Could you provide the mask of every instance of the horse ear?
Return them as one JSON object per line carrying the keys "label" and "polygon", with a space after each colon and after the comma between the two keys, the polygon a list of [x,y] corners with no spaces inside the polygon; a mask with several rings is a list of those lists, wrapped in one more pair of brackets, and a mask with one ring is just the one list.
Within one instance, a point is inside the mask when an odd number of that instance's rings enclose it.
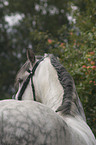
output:
{"label": "horse ear", "polygon": [[29,61],[33,64],[35,61],[35,56],[34,52],[30,49],[27,49],[27,59],[29,59]]}

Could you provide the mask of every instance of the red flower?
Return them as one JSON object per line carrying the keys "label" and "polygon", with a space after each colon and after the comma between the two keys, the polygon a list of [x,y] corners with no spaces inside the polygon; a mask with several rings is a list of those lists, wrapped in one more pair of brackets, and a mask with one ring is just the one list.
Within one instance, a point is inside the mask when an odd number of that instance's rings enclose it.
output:
{"label": "red flower", "polygon": [[91,61],[90,57],[89,59],[88,57],[88,61]]}
{"label": "red flower", "polygon": [[84,66],[83,64],[82,68],[86,68],[85,64]]}
{"label": "red flower", "polygon": [[91,83],[92,83],[92,79],[91,81],[88,82]]}
{"label": "red flower", "polygon": [[70,32],[70,35],[73,35],[73,32]]}
{"label": "red flower", "polygon": [[76,43],[73,44],[76,45]]}
{"label": "red flower", "polygon": [[48,43],[51,44],[52,42],[52,40],[50,39],[48,39]]}
{"label": "red flower", "polygon": [[60,46],[64,46],[64,43],[61,43]]}
{"label": "red flower", "polygon": [[94,52],[89,52],[90,55],[94,55],[96,53]]}
{"label": "red flower", "polygon": [[92,68],[89,66],[87,66],[87,69]]}
{"label": "red flower", "polygon": [[91,66],[91,67],[93,70],[96,69],[96,66]]}
{"label": "red flower", "polygon": [[94,65],[96,63],[93,61],[91,61],[91,65]]}

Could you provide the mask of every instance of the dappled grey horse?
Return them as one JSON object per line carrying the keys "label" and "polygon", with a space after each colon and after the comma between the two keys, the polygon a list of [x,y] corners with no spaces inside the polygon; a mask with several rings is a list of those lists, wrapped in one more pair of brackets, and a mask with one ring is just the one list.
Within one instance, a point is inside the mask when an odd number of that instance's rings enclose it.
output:
{"label": "dappled grey horse", "polygon": [[96,145],[96,141],[94,135],[89,127],[86,122],[84,111],[78,96],[76,90],[74,82],[72,78],[66,70],[60,63],[53,55],[47,55],[41,58],[36,58],[31,50],[28,50],[27,53],[28,60],[26,62],[22,67],[18,73],[16,79],[16,86],[19,86],[18,90],[15,97],[16,100],[8,100],[0,101],[0,145],[29,145]]}

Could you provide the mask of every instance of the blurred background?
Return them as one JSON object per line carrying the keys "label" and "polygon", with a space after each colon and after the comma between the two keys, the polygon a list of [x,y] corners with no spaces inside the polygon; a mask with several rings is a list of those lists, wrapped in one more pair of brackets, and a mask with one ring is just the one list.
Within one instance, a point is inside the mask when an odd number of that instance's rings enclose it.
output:
{"label": "blurred background", "polygon": [[76,88],[84,108],[85,113],[87,118],[87,122],[93,131],[96,137],[96,0],[37,0],[0,0],[0,100],[11,98],[15,91],[14,86],[15,77],[17,72],[22,65],[26,60],[26,49],[28,48],[32,49],[37,54],[42,55],[45,53],[52,53],[60,58],[60,61],[65,67],[75,80]]}

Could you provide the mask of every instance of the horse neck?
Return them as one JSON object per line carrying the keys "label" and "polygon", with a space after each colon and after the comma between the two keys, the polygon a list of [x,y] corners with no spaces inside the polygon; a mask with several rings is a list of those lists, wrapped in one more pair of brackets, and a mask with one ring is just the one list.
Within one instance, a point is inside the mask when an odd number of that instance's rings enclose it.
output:
{"label": "horse neck", "polygon": [[63,88],[60,83],[58,79],[57,73],[53,66],[52,66],[49,58],[45,58],[44,61],[41,62],[38,67],[36,71],[35,75],[33,79],[35,88],[36,96],[36,100],[46,105],[52,109],[52,110],[56,111],[59,106],[61,105],[62,101],[62,99],[64,92]]}
{"label": "horse neck", "polygon": [[[68,80],[70,84],[66,85],[67,84],[66,80],[67,76],[65,76],[65,83],[64,81],[65,86],[65,89],[64,87],[62,83],[62,82],[59,81],[61,80],[60,75],[58,79],[58,72],[55,67],[51,64],[52,60],[51,62],[50,58],[45,58],[44,61],[41,62],[36,71],[35,75],[33,79],[35,88],[37,101],[38,101],[46,105],[55,111],[59,110],[58,111],[59,114],[63,116],[68,115],[74,116],[78,115],[82,117],[86,121],[85,116],[82,105],[80,101],[77,93],[76,90],[74,82],[72,78]],[[61,70],[62,68],[64,69],[63,72],[65,71],[65,75],[66,75],[66,73],[65,68],[61,66]],[[59,64],[60,67],[60,64],[58,63],[56,63],[57,68]],[[62,79],[64,80],[64,78]],[[70,87],[71,85],[71,89]]]}

